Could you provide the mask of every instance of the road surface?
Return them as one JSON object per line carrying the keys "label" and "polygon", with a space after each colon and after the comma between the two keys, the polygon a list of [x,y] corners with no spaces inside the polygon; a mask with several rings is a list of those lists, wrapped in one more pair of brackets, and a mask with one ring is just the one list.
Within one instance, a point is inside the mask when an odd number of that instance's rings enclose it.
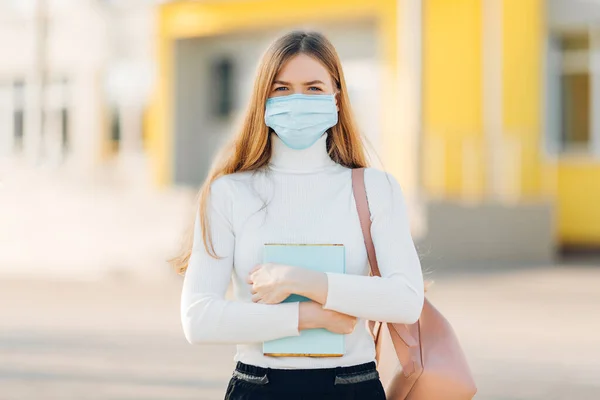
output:
{"label": "road surface", "polygon": [[[174,276],[164,281],[116,280],[81,282],[64,282],[0,279],[0,400],[141,399],[221,399],[233,366],[233,346],[191,346],[184,340],[179,319],[179,299],[182,278]],[[479,387],[478,400],[599,400],[600,394],[600,267],[564,266],[514,269],[496,269],[483,273],[440,274],[428,296],[453,324],[465,349]]]}

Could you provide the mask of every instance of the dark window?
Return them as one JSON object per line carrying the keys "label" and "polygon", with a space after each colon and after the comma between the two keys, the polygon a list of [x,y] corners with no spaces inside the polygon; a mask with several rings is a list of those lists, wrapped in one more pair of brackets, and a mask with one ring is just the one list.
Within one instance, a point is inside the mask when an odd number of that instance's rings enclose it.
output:
{"label": "dark window", "polygon": [[586,146],[590,140],[590,78],[589,73],[575,73],[571,74],[564,74],[561,78],[562,104],[562,129],[561,136],[563,148],[575,146]]}
{"label": "dark window", "polygon": [[228,58],[223,58],[216,61],[212,67],[211,80],[213,84],[213,90],[209,98],[212,98],[214,116],[222,117],[229,117],[233,111],[234,105],[234,86],[233,81],[234,69],[233,62]]}
{"label": "dark window", "polygon": [[61,146],[63,154],[69,151],[70,145],[69,119],[70,115],[69,108],[69,83],[68,79],[64,77],[55,81],[53,86],[55,87],[57,99],[57,110],[52,112],[58,112],[59,126],[59,131]]}
{"label": "dark window", "polygon": [[557,82],[557,88],[560,94],[560,99],[558,103],[560,107],[560,121],[559,128],[560,146],[563,151],[588,151],[591,141],[591,108],[592,104],[591,79],[589,63],[590,53],[590,40],[588,30],[581,31],[562,32],[557,35],[556,40],[560,54],[559,78]]}
{"label": "dark window", "polygon": [[20,80],[13,83],[13,100],[14,104],[13,115],[13,127],[14,143],[14,147],[16,151],[22,151],[23,147],[24,127],[24,107],[25,85],[24,81]]}
{"label": "dark window", "polygon": [[67,107],[62,108],[60,112],[61,140],[63,151],[69,151],[69,130],[68,126],[69,122],[69,115]]}
{"label": "dark window", "polygon": [[110,136],[111,147],[111,151],[115,152],[119,150],[119,146],[121,138],[121,125],[119,115],[119,111],[117,107],[113,107],[111,110],[110,121],[111,125]]}
{"label": "dark window", "polygon": [[582,50],[584,51],[588,51],[590,47],[589,35],[587,31],[581,32],[567,32],[563,33],[559,40],[560,40],[560,45],[562,50],[566,52],[571,51],[578,51]]}

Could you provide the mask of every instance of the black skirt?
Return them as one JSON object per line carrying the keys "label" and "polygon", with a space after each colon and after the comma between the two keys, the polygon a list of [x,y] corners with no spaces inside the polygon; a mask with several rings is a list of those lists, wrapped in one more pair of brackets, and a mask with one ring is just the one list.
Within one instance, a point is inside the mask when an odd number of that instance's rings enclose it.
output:
{"label": "black skirt", "polygon": [[270,400],[274,399],[297,400],[304,399],[317,400],[321,399],[336,400],[385,400],[385,394],[374,362],[355,366],[324,369],[284,370],[263,368],[245,364],[238,363],[227,389],[225,400]]}

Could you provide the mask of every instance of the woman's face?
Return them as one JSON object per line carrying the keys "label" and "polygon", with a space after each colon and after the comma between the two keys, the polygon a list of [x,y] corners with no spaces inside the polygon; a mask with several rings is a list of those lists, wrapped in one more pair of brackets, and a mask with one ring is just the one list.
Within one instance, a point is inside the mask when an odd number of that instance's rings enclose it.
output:
{"label": "woman's face", "polygon": [[303,94],[316,95],[331,94],[335,93],[335,89],[332,78],[326,68],[317,60],[305,54],[300,54],[291,58],[284,64],[274,80],[269,97],[274,97],[285,96],[293,94]]}

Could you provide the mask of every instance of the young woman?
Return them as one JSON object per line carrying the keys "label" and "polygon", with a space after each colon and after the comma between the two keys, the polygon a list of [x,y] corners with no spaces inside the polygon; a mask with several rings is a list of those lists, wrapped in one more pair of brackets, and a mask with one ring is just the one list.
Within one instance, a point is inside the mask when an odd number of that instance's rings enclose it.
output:
{"label": "young woman", "polygon": [[[366,166],[363,145],[352,116],[347,90],[339,58],[332,44],[320,34],[311,32],[292,32],[275,41],[265,54],[258,71],[248,111],[242,126],[225,153],[217,161],[201,192],[192,245],[174,262],[181,273],[185,273],[181,303],[181,318],[185,335],[190,343],[237,343],[236,366],[225,399],[386,399],[375,366],[375,347],[365,320],[414,324],[423,306],[424,287],[420,264],[409,230],[409,223],[400,187],[392,176],[372,168],[365,169],[365,182],[372,219],[372,233],[382,277],[370,277],[366,251],[352,192],[351,169]],[[342,243],[346,250],[346,274],[312,272],[292,265],[261,264],[264,243]],[[270,357],[263,355],[262,342],[297,335],[301,330],[320,328],[345,335],[345,355],[336,358]],[[313,301],[299,303],[281,303],[291,294],[303,295]],[[232,278],[235,300],[226,300],[225,295]]]}

